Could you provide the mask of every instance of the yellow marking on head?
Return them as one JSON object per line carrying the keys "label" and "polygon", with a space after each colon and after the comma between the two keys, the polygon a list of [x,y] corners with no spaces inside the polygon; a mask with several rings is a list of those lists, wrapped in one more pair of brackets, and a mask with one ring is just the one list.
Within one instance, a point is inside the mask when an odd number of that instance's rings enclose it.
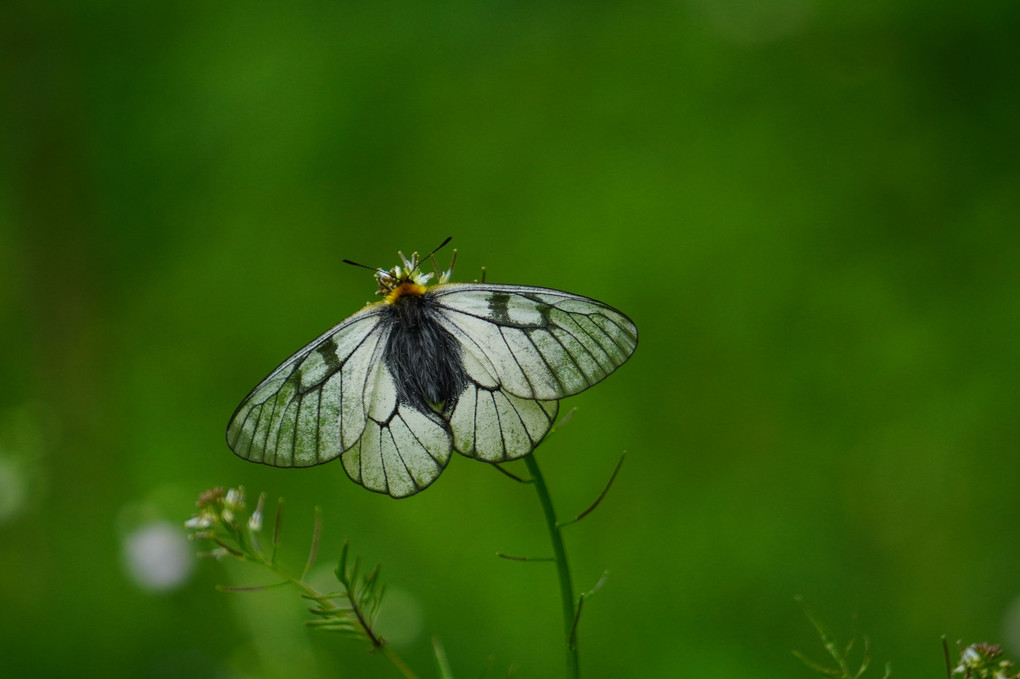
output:
{"label": "yellow marking on head", "polygon": [[421,296],[425,294],[426,290],[425,286],[409,281],[400,284],[391,290],[385,297],[386,302],[392,304],[400,297],[406,295]]}

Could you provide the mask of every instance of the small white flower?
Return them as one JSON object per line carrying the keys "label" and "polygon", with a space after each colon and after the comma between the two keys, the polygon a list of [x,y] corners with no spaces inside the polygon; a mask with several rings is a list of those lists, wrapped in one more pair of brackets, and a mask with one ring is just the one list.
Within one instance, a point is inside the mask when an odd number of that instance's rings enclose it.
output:
{"label": "small white flower", "polygon": [[207,514],[203,513],[192,517],[184,523],[185,527],[191,529],[206,529],[212,526],[214,520]]}
{"label": "small white flower", "polygon": [[980,654],[972,647],[967,647],[961,655],[959,666],[961,668],[970,668],[978,666],[982,659]]}
{"label": "small white flower", "polygon": [[256,509],[249,518],[248,525],[250,531],[257,532],[261,530],[262,524],[263,511],[265,500],[265,493],[261,493],[259,497]]}
{"label": "small white flower", "polygon": [[236,509],[242,506],[244,501],[244,491],[242,486],[238,488],[230,488],[227,492],[224,504],[228,509]]}

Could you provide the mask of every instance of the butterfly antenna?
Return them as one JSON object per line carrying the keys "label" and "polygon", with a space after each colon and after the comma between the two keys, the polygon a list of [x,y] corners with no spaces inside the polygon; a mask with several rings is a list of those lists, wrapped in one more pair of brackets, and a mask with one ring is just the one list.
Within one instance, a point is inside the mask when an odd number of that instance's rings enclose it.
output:
{"label": "butterfly antenna", "polygon": [[342,259],[343,263],[354,266],[362,268],[376,272],[384,272],[386,271],[380,268],[373,267],[346,259]]}
{"label": "butterfly antenna", "polygon": [[452,240],[452,236],[448,237],[428,255],[420,260],[422,261],[426,261],[433,257],[435,254]]}
{"label": "butterfly antenna", "polygon": [[[418,263],[430,259],[442,248],[452,240],[452,236],[448,237],[427,256],[419,259],[416,252],[410,261],[404,256],[402,252],[398,252],[406,267],[410,272],[418,268]],[[386,269],[366,265],[347,259],[342,259],[343,263],[373,271],[379,273],[387,273]],[[454,256],[454,262],[456,257],[456,250]],[[452,261],[451,263],[451,271],[452,269]]]}

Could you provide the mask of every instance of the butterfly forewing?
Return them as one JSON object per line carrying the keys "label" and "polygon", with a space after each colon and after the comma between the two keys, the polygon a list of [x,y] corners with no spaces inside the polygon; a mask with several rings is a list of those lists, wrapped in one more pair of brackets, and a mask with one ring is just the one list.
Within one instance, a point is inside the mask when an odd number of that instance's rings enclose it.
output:
{"label": "butterfly forewing", "polygon": [[594,385],[630,357],[637,345],[637,329],[631,320],[616,309],[595,300],[569,293],[536,287],[482,284],[449,284],[435,288],[428,293],[446,313],[441,316],[458,335],[466,352],[475,356],[477,364],[483,366],[502,388],[519,397],[547,400],[573,395]]}
{"label": "butterfly forewing", "polygon": [[315,340],[285,361],[256,387],[236,410],[228,425],[227,442],[236,454],[251,461],[282,467],[314,465],[334,459],[360,438],[365,428],[366,415],[363,398],[367,373],[387,329],[379,323],[377,307],[371,307],[349,318]]}

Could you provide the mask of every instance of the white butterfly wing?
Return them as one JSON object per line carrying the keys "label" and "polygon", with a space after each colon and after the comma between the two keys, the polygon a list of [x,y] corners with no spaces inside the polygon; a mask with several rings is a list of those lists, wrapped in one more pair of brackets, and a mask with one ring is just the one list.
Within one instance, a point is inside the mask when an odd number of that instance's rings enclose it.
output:
{"label": "white butterfly wing", "polygon": [[325,463],[341,455],[347,475],[370,490],[401,497],[415,493],[435,480],[450,458],[452,444],[444,422],[436,416],[429,416],[398,400],[396,388],[382,356],[391,327],[382,320],[383,307],[371,306],[340,323],[289,358],[251,391],[232,416],[227,431],[227,443],[236,454],[251,461],[282,467],[301,467]]}
{"label": "white butterfly wing", "polygon": [[436,317],[461,343],[463,365],[470,382],[457,402],[449,421],[456,451],[491,462],[521,458],[530,453],[548,432],[557,414],[557,399],[578,393],[602,380],[630,357],[637,345],[637,328],[625,314],[597,300],[556,290],[526,286],[482,284],[446,284],[432,289],[427,293],[440,312]]}

